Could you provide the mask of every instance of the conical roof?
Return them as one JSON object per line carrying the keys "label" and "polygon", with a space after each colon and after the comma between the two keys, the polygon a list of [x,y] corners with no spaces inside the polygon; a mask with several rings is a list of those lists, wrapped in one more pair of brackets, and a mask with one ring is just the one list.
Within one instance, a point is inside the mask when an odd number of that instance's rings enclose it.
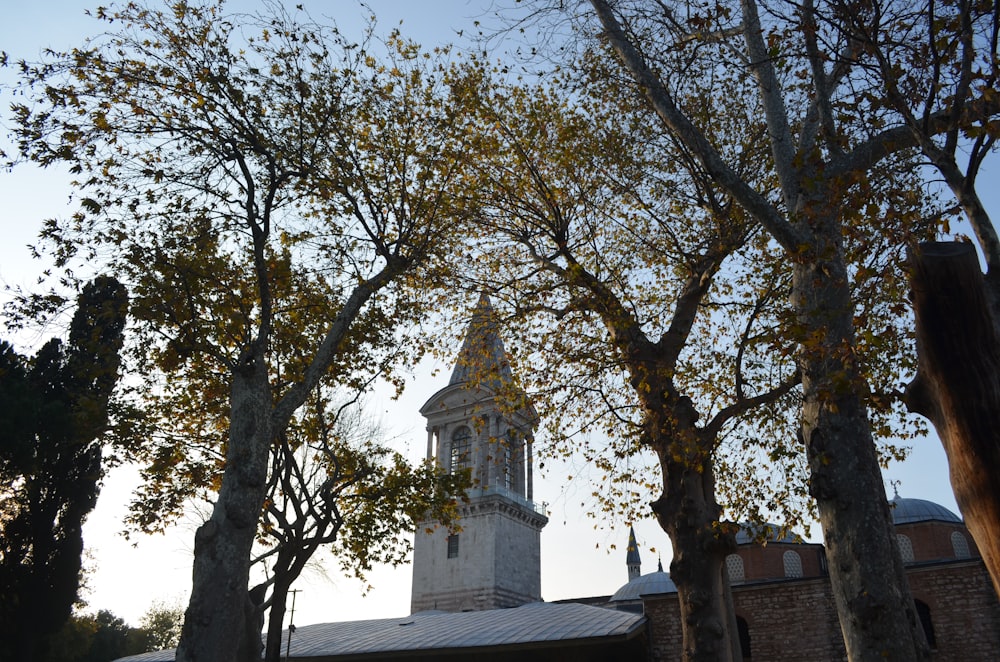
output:
{"label": "conical roof", "polygon": [[513,378],[508,358],[498,332],[498,327],[495,312],[488,296],[483,292],[474,311],[449,382],[449,386],[469,382],[495,387],[512,382]]}
{"label": "conical roof", "polygon": [[634,528],[630,527],[630,531],[627,550],[627,566],[639,566],[641,563],[638,547],[634,531]]}

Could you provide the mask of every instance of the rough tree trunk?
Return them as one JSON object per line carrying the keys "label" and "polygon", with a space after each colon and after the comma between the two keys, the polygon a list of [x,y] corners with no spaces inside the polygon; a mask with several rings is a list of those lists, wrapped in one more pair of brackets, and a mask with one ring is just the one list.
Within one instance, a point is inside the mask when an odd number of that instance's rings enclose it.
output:
{"label": "rough tree trunk", "polygon": [[271,400],[265,361],[259,356],[248,355],[233,371],[229,444],[227,451],[227,467],[212,515],[196,532],[192,595],[185,616],[181,639],[176,656],[177,662],[258,662],[261,653],[259,628],[254,632],[254,626],[258,621],[257,606],[251,603],[248,592],[250,554],[265,496],[269,445],[273,437],[270,418]]}
{"label": "rough tree trunk", "polygon": [[948,459],[951,481],[958,506],[982,555],[996,590],[1000,594],[1000,481],[1000,344],[975,248],[972,244],[927,242],[910,256],[910,278],[916,322],[918,361],[918,373],[907,389],[906,402],[911,411],[924,415],[933,423],[943,444]]}
{"label": "rough tree trunk", "polygon": [[670,566],[670,577],[677,587],[683,636],[683,659],[687,662],[726,662],[732,660],[735,632],[729,629],[731,604],[727,602],[727,588],[724,583],[723,563],[733,544],[726,545],[726,536],[720,537],[718,523],[721,510],[714,500],[714,491],[705,485],[713,482],[711,462],[707,461],[701,467],[689,466],[664,470],[665,490],[663,496],[652,505],[662,528],[668,533],[672,544],[673,556]]}
{"label": "rough tree trunk", "polygon": [[[264,662],[279,662],[282,654],[282,635],[284,619],[287,609],[287,601],[291,586],[300,575],[306,563],[319,547],[318,543],[297,549],[293,549],[290,543],[278,552],[273,571],[274,580],[270,611],[268,619]],[[318,536],[322,537],[322,529]]]}
{"label": "rough tree trunk", "polygon": [[891,519],[866,410],[861,394],[865,387],[854,356],[853,310],[839,236],[839,225],[832,219],[812,214],[811,225],[818,242],[808,256],[800,256],[793,266],[793,304],[802,333],[799,358],[804,400],[801,423],[810,469],[810,492],[816,500],[824,535],[832,587],[849,660],[858,662],[893,660],[904,662],[928,659],[929,655],[910,594],[903,566],[892,532]]}
{"label": "rough tree trunk", "polygon": [[274,582],[271,606],[268,621],[264,662],[280,662],[282,653],[282,636],[284,619],[287,609],[287,597],[291,584],[291,580],[280,578]]}
{"label": "rough tree trunk", "polygon": [[728,627],[735,617],[723,570],[726,555],[735,550],[735,538],[718,527],[722,509],[716,501],[711,440],[706,440],[694,426],[697,415],[687,398],[672,398],[676,404],[652,417],[654,421],[669,422],[660,428],[659,443],[654,443],[662,470],[664,493],[652,506],[660,524],[671,540],[673,556],[670,566],[670,575],[677,588],[683,637],[682,655],[685,662],[727,662],[733,660],[736,632]]}

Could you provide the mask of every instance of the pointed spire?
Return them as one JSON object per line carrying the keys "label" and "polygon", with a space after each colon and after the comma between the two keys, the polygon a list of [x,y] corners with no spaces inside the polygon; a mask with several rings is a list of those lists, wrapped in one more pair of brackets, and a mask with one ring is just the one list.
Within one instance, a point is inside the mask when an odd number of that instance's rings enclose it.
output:
{"label": "pointed spire", "polygon": [[641,561],[634,531],[634,528],[630,526],[630,531],[627,552],[627,561],[628,579],[630,581],[640,576],[641,572]]}
{"label": "pointed spire", "polygon": [[482,293],[470,321],[463,344],[457,357],[449,385],[473,381],[494,386],[511,382],[513,378],[509,362],[501,339],[498,334],[496,316],[490,300],[486,293]]}
{"label": "pointed spire", "polygon": [[664,572],[662,564],[662,558],[658,556],[658,572]]}

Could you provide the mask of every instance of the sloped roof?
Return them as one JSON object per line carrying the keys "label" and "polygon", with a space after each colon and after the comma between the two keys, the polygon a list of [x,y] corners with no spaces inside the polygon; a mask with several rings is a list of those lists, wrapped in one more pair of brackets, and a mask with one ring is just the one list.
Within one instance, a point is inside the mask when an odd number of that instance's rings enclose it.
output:
{"label": "sloped roof", "polygon": [[[426,611],[399,618],[319,624],[298,627],[291,640],[291,659],[420,651],[557,643],[586,640],[628,639],[639,632],[646,619],[643,615],[572,603],[532,603],[515,608],[456,613]],[[124,658],[121,662],[168,662],[174,659],[174,651],[163,651]]]}

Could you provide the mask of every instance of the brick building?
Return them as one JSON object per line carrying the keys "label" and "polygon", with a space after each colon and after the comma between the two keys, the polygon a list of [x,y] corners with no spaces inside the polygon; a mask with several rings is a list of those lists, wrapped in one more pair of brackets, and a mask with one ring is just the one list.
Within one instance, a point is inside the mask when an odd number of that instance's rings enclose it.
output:
{"label": "brick building", "polygon": [[[825,662],[847,659],[826,569],[822,545],[798,542],[790,537],[779,537],[774,530],[768,533],[766,545],[754,542],[744,533],[738,539],[738,551],[727,559],[744,660]],[[975,545],[960,518],[938,504],[918,499],[897,498],[891,501],[897,538],[906,566],[906,575],[935,662],[993,660],[1000,649],[1000,605]],[[674,593],[643,594],[642,608],[648,620],[651,661],[679,660],[681,640],[678,602]]]}

